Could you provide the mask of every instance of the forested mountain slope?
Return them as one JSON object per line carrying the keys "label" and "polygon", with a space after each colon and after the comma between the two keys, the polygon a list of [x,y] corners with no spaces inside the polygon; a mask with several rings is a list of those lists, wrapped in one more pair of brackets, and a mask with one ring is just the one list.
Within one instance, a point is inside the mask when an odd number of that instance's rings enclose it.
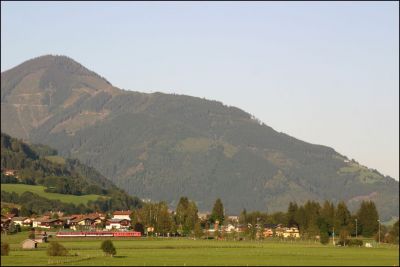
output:
{"label": "forested mountain slope", "polygon": [[[92,209],[106,211],[116,209],[125,209],[134,208],[140,206],[141,202],[138,198],[129,196],[122,190],[117,187],[109,180],[96,171],[96,170],[81,163],[75,159],[66,159],[57,155],[57,151],[49,147],[42,145],[28,145],[21,141],[6,134],[1,133],[1,184],[16,184],[39,185],[44,186],[47,193],[57,193],[65,195],[74,195],[78,196],[89,195],[97,195],[97,199],[92,199],[97,203],[92,203]],[[12,175],[6,171],[15,173]]]}
{"label": "forested mountain slope", "polygon": [[112,86],[108,81],[69,58],[62,56],[42,56],[28,61],[1,74],[1,123],[2,131],[34,142],[47,144],[55,148],[64,156],[76,158],[98,170],[128,192],[143,198],[168,201],[169,205],[175,205],[181,195],[197,201],[200,210],[209,210],[217,197],[222,199],[228,213],[239,213],[243,208],[270,211],[286,209],[290,201],[302,202],[309,199],[318,200],[345,200],[351,209],[357,208],[362,199],[374,199],[382,216],[388,219],[392,216],[398,216],[399,185],[397,181],[348,159],[326,146],[310,144],[274,130],[238,108],[227,106],[219,102],[188,96],[157,93],[149,94],[122,90]]}

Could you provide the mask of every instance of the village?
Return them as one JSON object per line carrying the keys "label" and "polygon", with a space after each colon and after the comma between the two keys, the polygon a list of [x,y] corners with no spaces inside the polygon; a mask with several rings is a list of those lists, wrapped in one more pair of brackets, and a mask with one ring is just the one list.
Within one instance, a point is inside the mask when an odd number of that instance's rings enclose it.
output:
{"label": "village", "polygon": [[[132,216],[133,212],[129,210],[114,211],[110,216],[103,213],[77,214],[66,216],[61,212],[50,212],[38,217],[21,217],[11,213],[1,214],[1,233],[6,234],[11,232],[30,231],[34,233],[34,238],[29,238],[23,242],[22,246],[28,248],[36,247],[38,243],[47,242],[49,237],[145,237],[149,236],[158,237],[171,237],[182,236],[179,230],[175,233],[169,233],[162,235],[154,231],[154,227],[149,225],[144,226],[139,223],[132,224]],[[286,227],[281,224],[256,224],[256,226],[239,224],[239,216],[227,216],[227,223],[220,225],[218,220],[207,229],[201,229],[205,238],[213,238],[217,233],[228,234],[243,233],[252,228],[256,230],[256,238],[270,238],[274,237],[283,238],[300,238],[300,234],[297,227]],[[210,214],[204,213],[198,216],[200,221],[205,221]]]}

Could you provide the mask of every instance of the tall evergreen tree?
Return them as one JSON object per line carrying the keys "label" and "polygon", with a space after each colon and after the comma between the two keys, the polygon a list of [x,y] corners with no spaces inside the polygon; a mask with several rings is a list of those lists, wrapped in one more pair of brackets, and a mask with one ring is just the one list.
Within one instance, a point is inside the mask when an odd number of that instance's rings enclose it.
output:
{"label": "tall evergreen tree", "polygon": [[243,209],[243,210],[239,216],[239,223],[242,224],[247,224],[247,213],[246,209]]}
{"label": "tall evergreen tree", "polygon": [[370,237],[375,233],[378,231],[379,225],[379,216],[375,205],[374,202],[370,201],[363,201],[357,213],[358,220],[358,224],[360,228],[361,234],[366,237]]}
{"label": "tall evergreen tree", "polygon": [[321,217],[325,219],[324,220],[328,229],[329,232],[331,232],[334,225],[335,212],[335,208],[334,204],[327,200],[326,200],[323,205],[320,212]]}
{"label": "tall evergreen tree", "polygon": [[351,214],[346,205],[343,201],[340,201],[337,206],[337,207],[335,215],[335,219],[334,224],[335,228],[335,232],[339,233],[341,229],[342,230],[348,230],[348,227],[351,220]]}
{"label": "tall evergreen tree", "polygon": [[182,225],[185,223],[187,215],[187,211],[189,207],[189,201],[187,197],[181,197],[178,203],[176,210],[176,219],[177,225]]}
{"label": "tall evergreen tree", "polygon": [[307,220],[304,207],[302,206],[300,206],[297,211],[296,213],[296,217],[295,218],[298,223],[299,227],[299,229],[302,233],[305,232],[307,223]]}
{"label": "tall evergreen tree", "polygon": [[318,202],[312,201],[307,201],[305,205],[304,206],[304,210],[306,218],[306,224],[305,226],[308,232],[312,231],[313,232],[312,234],[319,232],[318,228],[318,224],[317,222],[319,217],[320,211],[320,205]]}
{"label": "tall evergreen tree", "polygon": [[287,221],[288,227],[297,226],[298,228],[298,222],[296,220],[296,215],[298,208],[297,204],[295,203],[290,202],[288,207],[287,216]]}
{"label": "tall evergreen tree", "polygon": [[211,216],[210,218],[211,222],[216,223],[214,222],[219,221],[220,226],[223,223],[224,219],[224,208],[222,202],[220,198],[218,198],[215,203],[212,211]]}
{"label": "tall evergreen tree", "polygon": [[399,220],[397,220],[393,225],[390,231],[389,232],[389,239],[388,241],[392,243],[398,244],[399,242]]}

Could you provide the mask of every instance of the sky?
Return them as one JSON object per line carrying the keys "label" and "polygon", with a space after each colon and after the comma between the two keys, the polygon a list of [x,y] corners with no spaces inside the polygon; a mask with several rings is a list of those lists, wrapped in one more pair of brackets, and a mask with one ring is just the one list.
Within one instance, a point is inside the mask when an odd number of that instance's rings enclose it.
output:
{"label": "sky", "polygon": [[227,105],[241,108],[276,130],[308,142],[332,147],[338,152],[362,164],[398,179],[399,171],[399,2],[347,2],[111,2],[1,2],[1,71],[9,69],[31,58],[47,54],[66,55],[99,74],[119,88],[143,92],[160,92],[190,95],[220,101]]}

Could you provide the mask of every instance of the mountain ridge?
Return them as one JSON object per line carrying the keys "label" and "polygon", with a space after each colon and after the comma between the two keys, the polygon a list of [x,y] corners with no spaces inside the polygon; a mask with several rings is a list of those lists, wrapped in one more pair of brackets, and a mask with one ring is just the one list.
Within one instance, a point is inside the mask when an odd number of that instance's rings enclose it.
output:
{"label": "mountain ridge", "polygon": [[[45,69],[40,73],[43,57],[29,62],[29,68],[23,64],[2,74],[1,98],[2,102],[2,130],[16,136],[55,147],[63,156],[74,157],[95,168],[132,194],[156,200],[165,200],[173,206],[182,194],[197,201],[200,209],[209,209],[215,199],[220,196],[229,212],[237,213],[243,208],[275,211],[286,208],[289,201],[321,200],[326,199],[335,200],[344,199],[355,208],[359,197],[366,196],[377,201],[378,206],[386,217],[398,216],[398,182],[392,178],[370,170],[338,153],[332,148],[302,141],[284,133],[280,133],[256,119],[250,114],[238,108],[225,105],[221,102],[183,95],[174,95],[157,92],[150,94],[121,90],[91,71],[81,73],[79,68],[57,67],[53,70]],[[60,64],[75,65],[61,60]],[[24,68],[32,70],[28,73]]]}

